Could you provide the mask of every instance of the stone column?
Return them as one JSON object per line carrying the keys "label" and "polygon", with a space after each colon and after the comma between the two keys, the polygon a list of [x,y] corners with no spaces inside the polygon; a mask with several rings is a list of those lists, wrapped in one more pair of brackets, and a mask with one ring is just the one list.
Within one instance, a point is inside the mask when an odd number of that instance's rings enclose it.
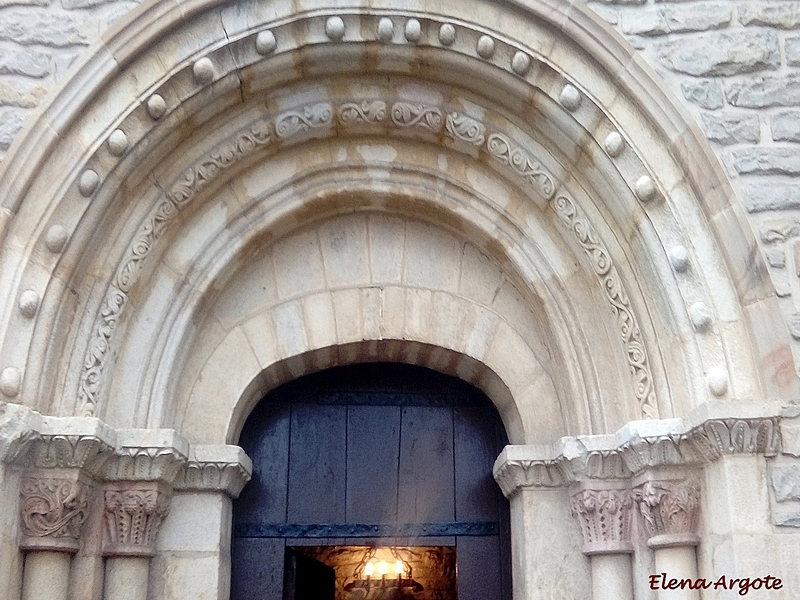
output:
{"label": "stone column", "polygon": [[106,486],[104,493],[105,524],[103,554],[106,558],[103,600],[147,600],[150,560],[156,553],[155,542],[159,527],[168,512],[172,488],[162,482],[119,482]]}
{"label": "stone column", "polygon": [[91,482],[77,471],[53,471],[29,474],[22,480],[20,488],[21,502],[20,507],[21,537],[20,548],[25,551],[22,600],[67,600],[68,596],[72,555],[79,550],[82,530],[90,511]]}
{"label": "stone column", "polygon": [[633,549],[630,539],[630,529],[633,501],[629,489],[584,489],[578,491],[571,496],[571,513],[580,526],[584,542],[581,551],[591,559],[592,582],[592,600],[633,600],[633,588],[631,556]]}
{"label": "stone column", "polygon": [[656,570],[656,585],[658,599],[681,600],[699,600],[700,592],[685,582],[698,579],[696,547],[701,540],[697,532],[700,506],[700,484],[691,480],[679,481],[647,481],[634,489],[634,494],[648,539],[648,547],[653,548]]}

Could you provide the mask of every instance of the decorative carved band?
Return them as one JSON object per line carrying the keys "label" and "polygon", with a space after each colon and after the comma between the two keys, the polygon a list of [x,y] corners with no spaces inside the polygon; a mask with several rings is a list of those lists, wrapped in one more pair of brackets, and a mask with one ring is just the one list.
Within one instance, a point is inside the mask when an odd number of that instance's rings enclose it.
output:
{"label": "decorative carved band", "polygon": [[638,506],[645,528],[649,535],[648,546],[654,548],[693,545],[699,544],[698,524],[700,508],[700,485],[696,482],[690,480],[678,483],[649,481],[634,489],[633,494]]}
{"label": "decorative carved band", "polygon": [[[146,260],[155,244],[183,207],[194,199],[207,184],[232,165],[273,142],[286,141],[312,129],[338,131],[332,127],[335,115],[344,129],[351,125],[378,125],[384,132],[387,109],[386,101],[377,99],[347,101],[335,106],[327,102],[311,104],[281,113],[272,121],[263,117],[213,151],[197,165],[187,170],[182,181],[176,183],[146,219],[117,270],[92,329],[94,333],[87,347],[77,395],[77,412],[85,416],[94,415],[102,378],[103,366],[120,316],[127,302],[129,292],[138,279]],[[562,192],[556,197],[558,182],[548,170],[525,149],[500,132],[490,132],[483,123],[469,116],[434,105],[397,100],[389,110],[391,123],[400,129],[433,132],[444,130],[451,138],[485,150],[494,159],[507,167],[544,199],[553,200],[556,213],[575,236],[589,258],[617,321],[634,385],[634,391],[644,418],[658,418],[658,412],[649,361],[638,322],[630,304],[629,296],[608,252],[594,228],[575,202]]]}
{"label": "decorative carved band", "polygon": [[570,506],[572,515],[578,522],[582,532],[584,541],[582,552],[588,555],[596,554],[629,553],[633,551],[630,539],[633,499],[628,489],[610,489],[596,490],[584,489],[572,495]]}
{"label": "decorative carved band", "polygon": [[234,463],[189,461],[176,480],[175,488],[179,490],[218,491],[223,491],[233,498],[237,498],[245,485],[251,478],[251,474],[242,464]]}
{"label": "decorative carved band", "polygon": [[78,550],[81,532],[90,510],[90,487],[78,478],[27,477],[20,482],[21,504],[20,512],[22,535],[21,548],[29,550],[52,550],[74,552]]}
{"label": "decorative carved band", "polygon": [[562,459],[553,460],[506,460],[495,466],[494,477],[506,497],[510,498],[520,490],[524,488],[548,488],[563,487],[576,480],[568,460]]}
{"label": "decorative carved band", "polygon": [[124,487],[120,489],[107,489],[104,493],[106,533],[103,549],[104,555],[133,556],[155,556],[155,543],[161,521],[168,515],[170,497],[166,488],[153,483],[152,487]]}

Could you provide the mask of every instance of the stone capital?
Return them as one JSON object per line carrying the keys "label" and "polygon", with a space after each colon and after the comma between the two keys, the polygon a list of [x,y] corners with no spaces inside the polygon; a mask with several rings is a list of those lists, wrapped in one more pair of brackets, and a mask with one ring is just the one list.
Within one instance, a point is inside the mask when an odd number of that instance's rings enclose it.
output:
{"label": "stone capital", "polygon": [[649,480],[634,488],[633,495],[639,509],[644,528],[648,535],[648,546],[655,549],[659,548],[683,546],[693,546],[699,544],[698,524],[700,513],[700,484],[696,481],[690,479],[681,481],[659,481]]}
{"label": "stone capital", "polygon": [[240,447],[229,445],[192,445],[189,454],[189,459],[178,474],[175,484],[175,489],[183,491],[196,491],[223,492],[233,498],[237,498],[246,483],[250,480],[252,472],[252,461]]}
{"label": "stone capital", "polygon": [[156,554],[155,543],[161,522],[168,514],[172,491],[169,485],[159,482],[129,482],[108,483],[104,488],[103,496],[104,508],[104,531],[103,556],[139,556],[150,557]]}
{"label": "stone capital", "polygon": [[52,470],[54,471],[30,473],[23,478],[20,485],[20,517],[21,531],[20,548],[26,550],[59,551],[73,553],[79,549],[82,530],[91,510],[92,482],[78,471]]}
{"label": "stone capital", "polygon": [[592,489],[582,488],[570,495],[570,512],[580,526],[584,541],[582,551],[585,555],[630,553],[634,550],[630,539],[633,501],[630,489]]}

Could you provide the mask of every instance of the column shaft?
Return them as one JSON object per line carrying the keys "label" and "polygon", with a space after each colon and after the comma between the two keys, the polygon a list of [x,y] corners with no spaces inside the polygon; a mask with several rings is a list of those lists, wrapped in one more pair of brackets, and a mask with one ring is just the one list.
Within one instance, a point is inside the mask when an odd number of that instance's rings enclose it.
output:
{"label": "column shaft", "polygon": [[150,558],[138,556],[120,556],[107,558],[105,567],[104,600],[147,600]]}
{"label": "column shaft", "polygon": [[23,589],[22,600],[67,600],[71,560],[71,553],[56,551],[30,551],[26,556],[24,562]]}
{"label": "column shaft", "polygon": [[617,554],[600,554],[591,556],[592,580],[592,600],[633,600],[633,584],[631,558],[630,554],[617,553]]}
{"label": "column shaft", "polygon": [[[655,565],[658,573],[666,573],[667,582],[673,579],[680,581],[686,579],[695,580],[698,576],[695,546],[680,546],[676,547],[659,548],[654,551]],[[687,586],[682,589],[667,590],[660,589],[657,595],[659,600],[700,600],[700,591],[691,589]]]}

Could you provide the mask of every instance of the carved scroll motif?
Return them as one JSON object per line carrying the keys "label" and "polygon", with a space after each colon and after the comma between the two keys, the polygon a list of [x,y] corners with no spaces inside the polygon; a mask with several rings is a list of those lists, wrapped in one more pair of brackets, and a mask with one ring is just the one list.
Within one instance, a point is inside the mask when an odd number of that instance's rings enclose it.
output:
{"label": "carved scroll motif", "polygon": [[485,140],[485,126],[480,122],[468,116],[456,112],[452,112],[447,115],[445,125],[448,132],[455,138],[476,146],[482,146]]}
{"label": "carved scroll motif", "polygon": [[625,345],[629,368],[634,384],[635,394],[644,418],[658,418],[658,413],[652,375],[649,364],[648,357],[638,322],[631,308],[629,298],[610,256],[593,227],[574,201],[564,195],[559,195],[553,202],[554,209],[563,222],[574,234],[590,261],[592,267],[600,280],[603,290],[615,316],[622,340]]}
{"label": "carved scroll motif", "polygon": [[492,133],[487,139],[487,149],[494,158],[510,167],[532,185],[542,197],[548,200],[552,198],[555,192],[555,183],[553,177],[536,161],[523,150],[513,145],[509,138],[499,133]]}
{"label": "carved scroll motif", "polygon": [[356,123],[363,124],[374,124],[385,120],[387,115],[387,106],[385,102],[378,100],[367,100],[360,103],[352,102],[345,103],[340,106],[338,113],[340,123],[347,125]]}
{"label": "carved scroll motif", "polygon": [[327,103],[318,103],[313,105],[302,107],[301,109],[289,111],[282,114],[276,119],[275,130],[278,137],[285,139],[310,129],[328,126],[332,123],[333,111],[331,104]]}
{"label": "carved scroll motif", "polygon": [[235,136],[233,140],[222,145],[213,151],[200,163],[186,171],[182,180],[176,183],[145,220],[117,271],[113,282],[108,288],[102,307],[93,327],[94,334],[86,351],[78,389],[78,412],[83,416],[91,416],[95,414],[97,398],[102,378],[103,367],[113,333],[116,328],[118,320],[128,300],[128,293],[137,280],[154,245],[177,215],[180,209],[187,204],[222,171],[269,143],[271,139],[270,126],[268,122],[261,120]]}
{"label": "carved scroll motif", "polygon": [[432,131],[437,131],[441,128],[443,119],[442,112],[438,107],[422,104],[414,104],[406,102],[395,102],[392,108],[391,114],[392,120],[397,126],[405,128],[418,127]]}
{"label": "carved scroll motif", "polygon": [[22,532],[25,537],[21,546],[28,549],[57,549],[73,551],[78,550],[78,542],[84,524],[88,516],[90,506],[87,485],[77,480],[55,478],[31,477],[23,480],[20,487],[21,499],[21,507],[20,511]]}

